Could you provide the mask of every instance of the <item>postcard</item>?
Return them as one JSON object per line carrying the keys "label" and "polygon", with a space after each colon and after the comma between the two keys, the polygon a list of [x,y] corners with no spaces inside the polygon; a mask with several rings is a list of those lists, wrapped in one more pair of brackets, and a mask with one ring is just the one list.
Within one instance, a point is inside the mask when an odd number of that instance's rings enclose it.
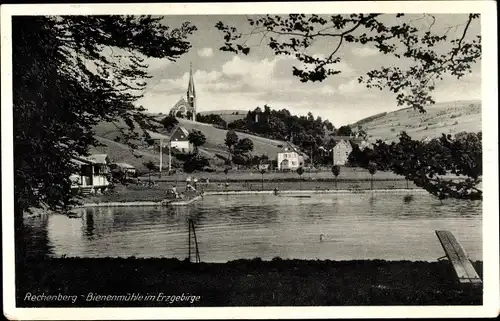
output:
{"label": "postcard", "polygon": [[240,319],[410,317],[493,317],[499,312],[497,62],[495,2],[425,1],[371,2],[209,3],[2,5],[2,199],[4,310],[10,320],[109,319]]}

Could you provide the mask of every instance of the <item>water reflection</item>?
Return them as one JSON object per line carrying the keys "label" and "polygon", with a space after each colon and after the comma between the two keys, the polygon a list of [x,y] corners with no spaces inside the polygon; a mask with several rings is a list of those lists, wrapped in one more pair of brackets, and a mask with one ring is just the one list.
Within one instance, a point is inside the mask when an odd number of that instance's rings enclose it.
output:
{"label": "water reflection", "polygon": [[79,209],[81,215],[75,218],[57,214],[26,221],[31,236],[29,245],[31,252],[55,255],[101,257],[106,256],[171,257],[186,258],[188,251],[188,219],[195,223],[202,261],[221,262],[234,259],[260,257],[267,260],[277,256],[285,258],[324,259],[388,259],[433,260],[443,255],[441,247],[434,233],[435,229],[447,229],[453,232],[472,259],[482,259],[481,216],[482,202],[463,202],[455,200],[447,200],[442,204],[430,195],[415,195],[411,202],[405,202],[402,195],[368,193],[364,194],[328,195],[316,195],[310,198],[282,197],[267,195],[245,196],[221,196],[207,197],[192,206],[171,208],[159,207],[107,207]]}
{"label": "water reflection", "polygon": [[89,239],[93,239],[94,233],[94,229],[95,229],[94,225],[94,221],[93,214],[92,215],[91,211],[86,211],[85,216],[85,224],[86,228],[85,230],[85,234]]}

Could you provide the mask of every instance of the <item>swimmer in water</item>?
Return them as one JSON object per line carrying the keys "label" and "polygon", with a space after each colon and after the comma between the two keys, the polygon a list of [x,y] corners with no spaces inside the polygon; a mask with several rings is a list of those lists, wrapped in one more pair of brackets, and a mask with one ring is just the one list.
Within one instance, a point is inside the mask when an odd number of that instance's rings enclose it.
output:
{"label": "swimmer in water", "polygon": [[325,235],[321,234],[320,235],[320,242],[323,242],[323,236]]}

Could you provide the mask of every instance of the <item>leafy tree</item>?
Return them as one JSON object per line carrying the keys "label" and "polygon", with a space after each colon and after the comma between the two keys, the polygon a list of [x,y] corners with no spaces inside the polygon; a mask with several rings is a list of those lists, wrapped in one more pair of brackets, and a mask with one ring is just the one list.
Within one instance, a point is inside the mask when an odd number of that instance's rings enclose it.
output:
{"label": "leafy tree", "polygon": [[[153,146],[155,143],[154,139],[152,139],[152,138],[148,132],[144,132],[144,140],[147,144],[149,146]],[[117,136],[118,139],[121,136]],[[119,143],[119,140],[118,141]]]}
{"label": "leafy tree", "polygon": [[217,125],[222,128],[226,128],[227,126],[226,120],[225,122],[220,115],[214,114],[200,115],[202,114],[198,113],[196,119],[199,122],[206,123],[214,125]]}
{"label": "leafy tree", "polygon": [[325,126],[328,131],[332,131],[334,130],[334,126],[333,125],[329,120],[325,120],[324,123]]}
{"label": "leafy tree", "polygon": [[[419,187],[423,188],[440,199],[452,198],[478,200],[482,198],[482,191],[476,187],[481,182],[482,168],[482,133],[459,133],[454,138],[450,135],[443,134],[439,139],[434,139],[428,142],[412,140],[408,134],[402,132],[399,137],[399,142],[394,142],[389,145],[381,141],[377,141],[373,148],[375,160],[379,167],[384,166],[395,173],[403,176]],[[456,175],[458,179],[450,179],[445,176],[451,174]]]}
{"label": "leafy tree", "polygon": [[[340,166],[338,165],[333,165],[331,169],[332,173],[335,177],[336,179],[339,176],[340,172]],[[337,180],[335,180],[335,188],[337,188]]]}
{"label": "leafy tree", "polygon": [[367,132],[363,129],[361,125],[358,125],[358,128],[355,134],[358,137],[364,140],[368,139],[367,138]]}
{"label": "leafy tree", "polygon": [[337,131],[337,135],[340,136],[351,136],[353,135],[353,131],[351,127],[348,125],[344,125],[346,126],[341,126]]}
{"label": "leafy tree", "polygon": [[302,178],[302,174],[303,176],[304,171],[303,167],[298,167],[296,171],[300,178],[299,185],[300,183],[300,189],[302,189],[301,186]]}
{"label": "leafy tree", "polygon": [[240,166],[247,167],[251,165],[251,160],[252,160],[250,156],[246,154],[239,153],[235,153],[232,157],[232,159],[233,163]]}
{"label": "leafy tree", "polygon": [[180,110],[175,114],[175,117],[182,118],[186,117],[185,116],[184,112]]}
{"label": "leafy tree", "polygon": [[188,140],[195,148],[195,153],[198,153],[198,147],[201,146],[206,142],[206,138],[202,131],[194,130],[190,132],[188,136]]}
{"label": "leafy tree", "polygon": [[143,164],[148,170],[149,177],[149,181],[151,181],[151,172],[155,170],[156,170],[157,166],[156,165],[153,161],[149,160],[151,161],[145,162]]}
{"label": "leafy tree", "polygon": [[199,154],[189,154],[183,164],[183,168],[184,172],[189,173],[191,173],[197,170],[201,172],[204,168],[209,166],[209,162],[208,159]]}
{"label": "leafy tree", "polygon": [[[439,18],[431,14],[412,15],[398,14],[390,14],[390,19],[384,19],[388,15],[375,13],[365,14],[357,14],[319,15],[291,14],[283,16],[268,15],[255,17],[247,17],[248,31],[239,31],[233,26],[229,26],[219,21],[215,27],[223,33],[224,44],[219,50],[248,55],[251,51],[249,38],[255,37],[269,47],[275,54],[292,56],[304,65],[301,67],[293,67],[292,74],[304,82],[322,81],[328,77],[342,73],[335,66],[342,61],[341,48],[351,45],[375,47],[381,54],[391,56],[396,60],[405,61],[405,67],[395,63],[390,67],[382,67],[368,71],[366,75],[357,79],[369,88],[381,89],[386,88],[395,94],[398,105],[407,105],[424,112],[427,105],[435,103],[431,95],[438,81],[446,75],[460,78],[470,71],[471,65],[481,59],[481,36],[471,34],[470,25],[478,22],[480,15],[472,13],[464,17],[463,24],[446,28],[433,28]],[[323,56],[308,54],[306,50],[321,41],[330,52]]]}
{"label": "leafy tree", "polygon": [[[127,125],[125,129],[117,125],[125,142],[134,149],[133,139],[140,139],[138,128],[155,128],[154,119],[143,113],[144,108],[133,104],[140,97],[146,84],[143,80],[148,77],[145,57],[168,59],[174,61],[191,48],[186,38],[196,29],[187,22],[179,28],[171,28],[160,23],[161,17],[155,18],[147,16],[17,16],[12,18],[13,102],[14,148],[15,240],[23,242],[23,212],[42,205],[56,211],[65,211],[79,201],[71,193],[70,175],[80,170],[71,160],[76,157],[88,155],[90,146],[99,144],[94,137],[94,126],[101,121],[117,123],[120,119]],[[24,257],[24,247],[20,242],[16,247],[16,258]]]}
{"label": "leafy tree", "polygon": [[244,139],[239,140],[235,146],[234,147],[234,154],[241,155],[246,154],[252,151],[253,151],[253,144],[252,140],[248,138],[244,138]]}
{"label": "leafy tree", "polygon": [[161,120],[161,123],[167,131],[171,131],[178,123],[178,120],[172,115],[167,115],[166,117]]}
{"label": "leafy tree", "polygon": [[193,115],[194,114],[190,111],[187,111],[186,114],[186,118],[190,120],[192,119]]}
{"label": "leafy tree", "polygon": [[370,162],[368,165],[368,170],[371,176],[370,184],[371,186],[371,190],[373,190],[373,176],[377,171],[377,164],[373,162]]}
{"label": "leafy tree", "polygon": [[226,133],[225,144],[228,148],[229,154],[232,155],[233,153],[233,148],[238,142],[238,137],[235,131],[231,130],[230,130]]}

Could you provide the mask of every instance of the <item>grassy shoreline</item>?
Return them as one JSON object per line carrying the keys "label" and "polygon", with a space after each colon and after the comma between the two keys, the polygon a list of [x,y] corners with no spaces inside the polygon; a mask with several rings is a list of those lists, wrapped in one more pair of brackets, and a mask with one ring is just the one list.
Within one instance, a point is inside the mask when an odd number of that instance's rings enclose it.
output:
{"label": "grassy shoreline", "polygon": [[[347,191],[358,192],[365,192],[370,191],[372,185],[370,181],[355,182],[351,181],[345,182],[317,181],[263,181],[247,182],[230,182],[226,187],[226,183],[219,183],[199,184],[198,190],[208,193],[218,193],[223,194],[227,192],[231,193],[240,192],[250,192],[273,191],[276,187],[280,192],[297,191],[305,191],[303,192],[315,191],[319,193],[324,192]],[[83,203],[130,202],[159,202],[165,198],[167,189],[175,185],[178,191],[183,191],[186,184],[185,182],[160,182],[155,186],[150,188],[131,184],[127,186],[117,185],[113,191],[108,191],[101,195],[89,195],[84,197]],[[392,190],[400,192],[405,189],[410,193],[420,190],[405,181],[385,181],[373,182],[374,191],[381,190]]]}
{"label": "grassy shoreline", "polygon": [[[284,260],[277,258],[267,262],[259,259],[233,261],[225,263],[202,263],[196,264],[176,259],[151,258],[147,259],[127,258],[33,258],[17,268],[16,291],[17,307],[111,307],[234,306],[334,306],[359,305],[482,305],[482,287],[468,288],[458,284],[450,262],[426,262],[367,260],[346,261],[314,260]],[[125,295],[129,293],[157,296],[160,292],[166,295],[192,295],[201,297],[198,302],[130,301],[87,301],[88,293],[103,295]],[[32,294],[54,294],[77,295],[76,302],[48,301],[31,302],[25,299],[28,292]],[[482,261],[472,262],[482,278]]]}

